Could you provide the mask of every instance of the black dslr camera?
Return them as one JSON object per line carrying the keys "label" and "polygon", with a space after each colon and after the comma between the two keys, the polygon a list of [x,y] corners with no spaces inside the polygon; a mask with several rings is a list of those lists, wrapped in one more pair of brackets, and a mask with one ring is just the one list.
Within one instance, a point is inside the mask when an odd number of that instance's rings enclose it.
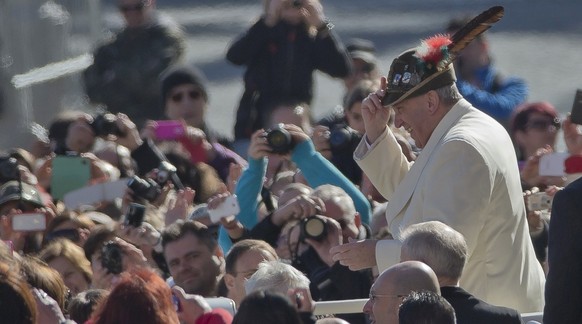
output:
{"label": "black dslr camera", "polygon": [[144,179],[137,176],[134,176],[128,180],[127,186],[132,190],[135,197],[145,199],[146,201],[153,202],[158,198],[162,191],[161,186],[154,180],[148,178]]}
{"label": "black dslr camera", "polygon": [[359,143],[362,136],[353,129],[348,126],[343,124],[339,124],[334,126],[331,131],[329,141],[333,155],[334,154],[348,150],[349,150],[351,155]]}
{"label": "black dslr camera", "polygon": [[120,245],[113,241],[107,241],[103,246],[101,252],[102,252],[101,259],[101,266],[109,272],[107,273],[116,274],[120,274],[123,270],[123,253]]}
{"label": "black dslr camera", "polygon": [[18,166],[18,162],[15,158],[8,156],[0,156],[0,183],[4,183],[13,180],[20,180],[20,172]]}
{"label": "black dslr camera", "polygon": [[271,148],[272,153],[279,154],[285,154],[291,151],[294,145],[292,138],[289,132],[285,128],[284,130],[283,124],[279,124],[266,132],[266,139],[268,144]]}
{"label": "black dslr camera", "polygon": [[95,116],[90,124],[96,136],[106,136],[111,134],[118,136],[122,136],[124,135],[118,127],[116,122],[118,118],[114,114],[108,113],[102,113]]}
{"label": "black dslr camera", "polygon": [[321,218],[317,216],[313,215],[302,219],[300,223],[300,234],[299,238],[303,243],[307,239],[312,239],[319,242],[323,240],[327,235],[327,231],[326,222]]}

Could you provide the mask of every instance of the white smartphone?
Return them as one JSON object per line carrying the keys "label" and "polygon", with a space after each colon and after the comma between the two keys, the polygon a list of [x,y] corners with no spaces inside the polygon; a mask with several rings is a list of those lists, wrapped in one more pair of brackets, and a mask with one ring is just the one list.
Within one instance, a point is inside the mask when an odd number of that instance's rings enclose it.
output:
{"label": "white smartphone", "polygon": [[234,316],[236,312],[236,307],[235,303],[232,299],[223,297],[206,297],[205,299],[211,308],[211,309],[220,308],[224,309],[231,313]]}
{"label": "white smartphone", "polygon": [[19,232],[42,231],[46,230],[46,218],[45,214],[39,213],[30,213],[26,214],[21,214],[12,216],[12,229]]}
{"label": "white smartphone", "polygon": [[551,209],[552,205],[553,197],[552,197],[548,195],[544,192],[536,192],[538,193],[534,193],[527,197],[527,203],[529,212],[530,211],[535,211],[546,210]]}
{"label": "white smartphone", "polygon": [[539,169],[539,176],[565,176],[565,160],[569,157],[569,153],[552,153],[544,155],[540,158]]}
{"label": "white smartphone", "polygon": [[233,218],[240,212],[240,208],[236,194],[231,196],[227,197],[223,203],[214,209],[208,209],[209,218],[212,223],[218,223],[221,219],[226,217]]}

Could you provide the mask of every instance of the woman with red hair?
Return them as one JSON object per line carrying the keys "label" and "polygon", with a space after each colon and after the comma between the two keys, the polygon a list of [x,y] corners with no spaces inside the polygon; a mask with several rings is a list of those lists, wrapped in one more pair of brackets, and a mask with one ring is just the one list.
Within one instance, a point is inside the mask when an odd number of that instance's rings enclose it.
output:
{"label": "woman with red hair", "polygon": [[125,272],[121,274],[121,279],[109,294],[108,298],[101,303],[89,323],[96,324],[129,323],[152,324],[179,324],[179,320],[172,301],[172,295],[171,290],[164,280],[151,270],[141,269],[132,272]]}

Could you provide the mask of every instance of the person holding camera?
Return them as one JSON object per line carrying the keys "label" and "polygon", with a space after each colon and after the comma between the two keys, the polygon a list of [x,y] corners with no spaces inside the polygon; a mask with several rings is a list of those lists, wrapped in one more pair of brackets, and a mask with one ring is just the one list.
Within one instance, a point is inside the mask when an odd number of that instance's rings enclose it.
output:
{"label": "person holding camera", "polygon": [[[236,193],[241,204],[241,212],[236,216],[245,228],[253,228],[258,222],[258,206],[256,200],[262,188],[263,178],[267,171],[267,164],[271,157],[278,159],[284,157],[296,163],[304,178],[313,186],[318,186],[322,184],[333,184],[345,190],[354,202],[356,209],[359,213],[363,223],[368,223],[371,215],[370,204],[359,189],[320,154],[316,152],[312,141],[301,127],[290,124],[284,124],[276,127],[267,132],[259,130],[254,133],[251,139],[251,145],[249,149],[249,168],[244,171],[236,188]],[[228,250],[232,243],[225,230],[221,227],[219,241],[224,250]]]}
{"label": "person holding camera", "polygon": [[351,63],[346,51],[338,36],[333,29],[333,25],[326,19],[323,7],[319,0],[264,0],[264,14],[254,25],[230,45],[226,55],[227,60],[236,65],[243,65],[247,67],[244,78],[245,88],[238,107],[235,129],[235,150],[241,154],[247,150],[249,138],[255,130],[268,126],[267,121],[268,109],[271,103],[282,98],[297,99],[310,104],[313,94],[313,71],[319,70],[333,77],[344,78],[350,73]]}

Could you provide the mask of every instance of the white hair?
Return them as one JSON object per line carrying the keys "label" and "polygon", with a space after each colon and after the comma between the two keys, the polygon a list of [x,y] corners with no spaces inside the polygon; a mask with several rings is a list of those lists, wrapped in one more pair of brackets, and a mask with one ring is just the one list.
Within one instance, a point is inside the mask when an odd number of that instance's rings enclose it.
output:
{"label": "white hair", "polygon": [[264,261],[259,264],[258,270],[245,282],[245,290],[247,295],[255,291],[264,290],[268,290],[274,292],[278,292],[287,295],[288,290],[291,289],[302,288],[309,289],[310,281],[304,274],[292,266],[280,261]]}

